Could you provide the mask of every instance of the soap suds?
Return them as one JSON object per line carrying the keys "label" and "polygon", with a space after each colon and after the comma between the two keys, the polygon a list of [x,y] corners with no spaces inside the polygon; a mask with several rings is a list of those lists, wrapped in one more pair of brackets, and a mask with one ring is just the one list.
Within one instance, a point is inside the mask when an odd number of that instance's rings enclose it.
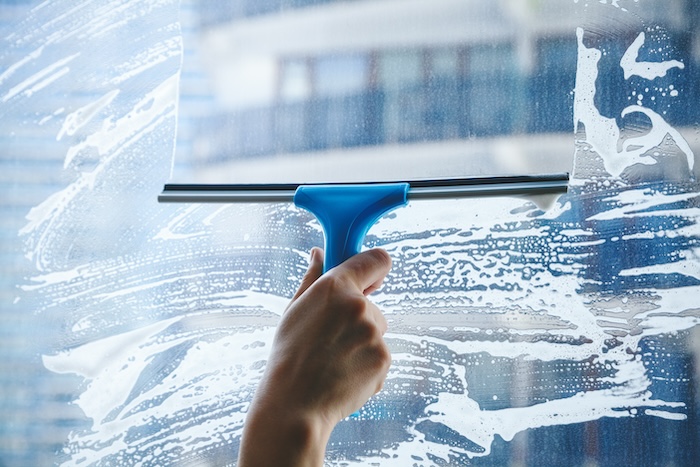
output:
{"label": "soap suds", "polygon": [[644,32],[641,32],[625,52],[620,61],[620,65],[624,72],[624,78],[629,79],[633,76],[637,76],[649,80],[666,76],[667,72],[672,68],[684,69],[685,65],[681,62],[677,60],[673,60],[658,62],[638,61],[640,48],[644,45],[646,36]]}

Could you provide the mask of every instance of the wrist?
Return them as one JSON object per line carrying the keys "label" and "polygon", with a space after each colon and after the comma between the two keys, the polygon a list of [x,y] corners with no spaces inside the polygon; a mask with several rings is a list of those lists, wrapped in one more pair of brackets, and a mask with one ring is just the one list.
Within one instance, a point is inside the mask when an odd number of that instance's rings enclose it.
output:
{"label": "wrist", "polygon": [[319,467],[323,465],[326,445],[332,429],[322,418],[311,414],[295,412],[288,407],[267,406],[261,401],[255,401],[246,418],[239,456],[239,467],[257,466],[302,467]]}

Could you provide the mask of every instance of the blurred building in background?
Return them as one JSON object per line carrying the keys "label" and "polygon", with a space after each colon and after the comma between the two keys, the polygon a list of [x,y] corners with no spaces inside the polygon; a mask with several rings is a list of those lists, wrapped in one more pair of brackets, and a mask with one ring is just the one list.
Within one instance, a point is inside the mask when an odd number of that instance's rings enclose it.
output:
{"label": "blurred building in background", "polygon": [[[576,28],[587,24],[576,2],[489,2],[456,0],[420,1],[242,1],[216,3],[188,0],[182,6],[185,54],[183,69],[176,163],[197,169],[202,181],[224,182],[222,173],[236,181],[235,164],[247,159],[293,154],[304,155],[344,151],[344,158],[365,149],[381,160],[381,148],[400,146],[408,161],[425,156],[426,146],[433,157],[451,151],[461,166],[466,158],[478,158],[475,166],[500,157],[486,141],[512,142],[539,152],[545,168],[570,170],[573,151],[573,108],[577,58]],[[690,27],[700,9],[695,1],[645,2],[638,20],[616,26],[615,36],[601,38],[611,57],[633,42],[647,18],[669,31],[679,56],[694,58],[677,80],[688,101],[666,118],[675,127],[690,126],[699,119],[700,109],[688,103],[698,101],[700,50],[697,28]],[[625,105],[631,86],[617,70],[619,62],[602,62],[600,105],[609,109]],[[511,146],[515,173],[518,147]],[[496,172],[509,169],[494,166]]]}

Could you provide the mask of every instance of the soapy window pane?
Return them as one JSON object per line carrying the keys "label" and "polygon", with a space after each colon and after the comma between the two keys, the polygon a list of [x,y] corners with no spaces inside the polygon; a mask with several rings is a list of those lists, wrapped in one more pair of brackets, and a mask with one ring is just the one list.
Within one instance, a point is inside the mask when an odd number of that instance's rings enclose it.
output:
{"label": "soapy window pane", "polygon": [[[383,391],[335,430],[327,455],[328,465],[695,465],[698,455],[699,267],[698,186],[699,116],[698,7],[694,2],[658,1],[496,3],[462,1],[429,2],[434,13],[458,4],[490,25],[483,30],[463,27],[459,43],[442,45],[412,29],[413,52],[420,56],[419,93],[405,98],[406,122],[386,133],[384,108],[374,110],[372,153],[392,153],[435,158],[448,149],[485,172],[505,167],[522,173],[564,158],[573,174],[570,191],[547,209],[524,199],[416,201],[382,219],[369,233],[365,246],[381,246],[390,252],[395,265],[382,290],[372,297],[387,315],[392,366]],[[309,102],[279,104],[285,111],[272,118],[258,102],[277,97],[275,84],[265,93],[220,93],[196,47],[199,2],[80,2],[57,0],[36,5],[1,3],[0,96],[2,239],[0,374],[0,465],[234,465],[242,424],[256,384],[263,372],[275,325],[305,271],[308,249],[323,242],[319,226],[309,214],[288,205],[158,205],[155,197],[174,169],[183,176],[224,172],[236,132],[245,131],[246,139],[234,143],[244,156],[269,168],[272,151],[337,151],[355,149],[366,143],[337,123],[344,119],[320,120]],[[488,78],[467,66],[471,51],[496,51],[503,31],[527,31],[533,35],[514,44],[515,76],[511,88],[484,86],[503,82],[512,64],[486,62],[504,55],[485,53],[480,60]],[[274,60],[242,57],[220,61],[223,75],[244,86],[277,66]],[[234,2],[238,21],[277,21],[280,7],[245,12],[249,2]],[[438,77],[438,50],[456,50],[455,76]],[[383,54],[367,51],[370,91],[383,93],[377,73]],[[356,1],[291,8],[292,13],[315,15],[327,8],[384,3]],[[503,108],[513,110],[509,124],[483,117]],[[240,73],[235,71],[240,63],[259,64]],[[514,27],[531,20],[531,29]]]}

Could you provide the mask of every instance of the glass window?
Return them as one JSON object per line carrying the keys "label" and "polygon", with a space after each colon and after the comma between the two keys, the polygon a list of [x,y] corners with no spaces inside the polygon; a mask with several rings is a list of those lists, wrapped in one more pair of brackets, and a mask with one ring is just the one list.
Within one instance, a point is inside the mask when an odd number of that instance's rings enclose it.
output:
{"label": "glass window", "polygon": [[285,61],[282,67],[282,74],[280,90],[280,96],[283,100],[290,101],[297,101],[307,99],[311,96],[312,80],[308,60],[302,59],[290,60]]}
{"label": "glass window", "polygon": [[421,50],[412,50],[410,51],[394,51],[382,53],[379,63],[379,81],[383,87],[389,90],[399,90],[416,85],[422,82],[424,76],[423,55]]}
{"label": "glass window", "polygon": [[484,76],[485,78],[491,75],[501,75],[515,72],[517,64],[514,48],[511,44],[490,44],[486,45],[476,46],[470,49],[467,55],[466,65],[469,73],[479,77]]}
{"label": "glass window", "polygon": [[[212,182],[279,181],[303,168],[306,179],[435,176],[571,171],[570,189],[550,206],[520,197],[415,201],[381,219],[369,232],[364,246],[387,248],[395,264],[382,289],[372,297],[388,318],[392,366],[382,392],[336,428],[327,452],[327,465],[437,466],[482,465],[695,465],[700,455],[698,365],[700,358],[698,165],[700,114],[699,3],[676,0],[588,2],[485,2],[477,0],[310,2],[218,2],[220,21],[211,20],[210,1],[121,2],[0,2],[0,232],[2,257],[0,283],[0,465],[234,465],[243,419],[265,365],[275,327],[305,270],[310,247],[323,243],[319,225],[307,212],[286,204],[157,204],[163,184],[173,179]],[[226,83],[261,85],[256,92],[226,92]]]}
{"label": "glass window", "polygon": [[316,76],[315,80],[317,93],[321,96],[344,95],[362,92],[367,89],[369,76],[368,62],[367,57],[360,54],[344,54],[321,57],[316,61]]}
{"label": "glass window", "polygon": [[435,49],[431,55],[431,73],[433,77],[456,78],[459,71],[459,65],[460,61],[459,52],[456,48],[444,49]]}

